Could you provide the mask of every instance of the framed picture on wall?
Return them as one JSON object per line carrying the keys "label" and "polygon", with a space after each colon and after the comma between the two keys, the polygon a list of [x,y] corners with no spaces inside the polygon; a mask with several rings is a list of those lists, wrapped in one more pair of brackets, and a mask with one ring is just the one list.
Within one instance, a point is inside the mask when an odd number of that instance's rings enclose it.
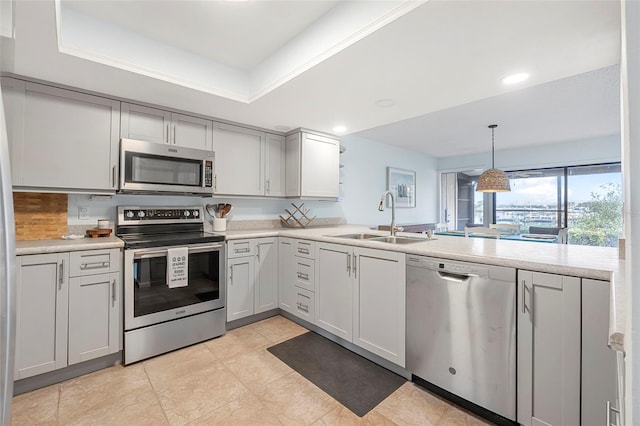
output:
{"label": "framed picture on wall", "polygon": [[[394,195],[396,203],[396,207],[403,208],[415,208],[416,204],[416,172],[407,170],[399,169],[391,167],[387,167],[387,190],[391,191]],[[391,207],[391,202],[387,196],[387,207]]]}

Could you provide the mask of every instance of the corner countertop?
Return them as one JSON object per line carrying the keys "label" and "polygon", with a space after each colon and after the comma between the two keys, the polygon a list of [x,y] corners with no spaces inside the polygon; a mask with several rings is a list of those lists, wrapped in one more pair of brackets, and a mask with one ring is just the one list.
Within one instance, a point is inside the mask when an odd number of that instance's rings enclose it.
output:
{"label": "corner countertop", "polygon": [[619,259],[617,248],[598,247],[506,240],[500,240],[436,235],[433,240],[428,240],[425,235],[400,232],[396,235],[423,238],[424,242],[402,245],[373,241],[339,238],[334,235],[365,232],[389,235],[388,231],[377,231],[365,226],[351,225],[342,225],[301,229],[292,229],[236,230],[223,233],[228,240],[248,238],[273,237],[278,236],[341,244],[346,244],[351,246],[402,252],[410,254],[430,256],[454,260],[496,265],[605,281],[610,281],[610,329],[609,346],[614,350],[625,352],[624,324],[625,319],[624,304],[624,260]]}
{"label": "corner countertop", "polygon": [[[396,235],[423,238],[424,242],[401,245],[372,241],[340,238],[335,235],[364,232],[388,236],[388,231],[378,231],[362,225],[340,225],[338,226],[322,226],[303,229],[271,228],[262,229],[232,230],[214,233],[224,236],[228,240],[268,237],[286,237],[349,245],[351,246],[400,252],[411,254],[437,257],[446,259],[495,265],[607,281],[611,282],[610,309],[610,334],[609,345],[613,350],[624,351],[625,346],[624,335],[625,314],[624,309],[624,260],[619,260],[617,249],[611,248],[505,240],[436,235],[432,240],[428,240],[426,235],[400,232]],[[21,255],[123,247],[124,243],[115,236],[103,238],[86,238],[78,240],[46,240],[17,242],[17,255]]]}

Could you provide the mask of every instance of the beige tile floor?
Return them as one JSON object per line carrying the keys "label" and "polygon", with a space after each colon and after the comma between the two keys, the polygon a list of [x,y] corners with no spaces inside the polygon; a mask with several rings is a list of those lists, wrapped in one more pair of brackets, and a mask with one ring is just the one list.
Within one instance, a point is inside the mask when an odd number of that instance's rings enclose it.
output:
{"label": "beige tile floor", "polygon": [[304,425],[483,425],[488,424],[408,382],[361,419],[268,352],[267,347],[306,332],[303,328],[279,315],[229,332],[221,337],[125,367],[116,366],[15,397],[13,401],[12,425]]}

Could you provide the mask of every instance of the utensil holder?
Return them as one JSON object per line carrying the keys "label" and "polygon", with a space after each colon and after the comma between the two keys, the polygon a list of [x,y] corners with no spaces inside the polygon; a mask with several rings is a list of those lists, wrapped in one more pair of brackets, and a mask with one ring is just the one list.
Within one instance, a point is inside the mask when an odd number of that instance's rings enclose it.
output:
{"label": "utensil holder", "polygon": [[226,218],[220,218],[214,217],[213,220],[213,231],[222,232],[222,231],[226,231]]}

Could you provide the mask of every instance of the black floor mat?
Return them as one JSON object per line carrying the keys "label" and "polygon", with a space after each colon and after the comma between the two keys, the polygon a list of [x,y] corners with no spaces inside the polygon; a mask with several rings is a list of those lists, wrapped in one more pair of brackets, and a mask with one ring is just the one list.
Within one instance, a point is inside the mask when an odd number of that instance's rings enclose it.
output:
{"label": "black floor mat", "polygon": [[267,349],[286,364],[327,393],[361,418],[382,401],[406,382],[404,378],[364,358],[313,332],[308,332]]}

